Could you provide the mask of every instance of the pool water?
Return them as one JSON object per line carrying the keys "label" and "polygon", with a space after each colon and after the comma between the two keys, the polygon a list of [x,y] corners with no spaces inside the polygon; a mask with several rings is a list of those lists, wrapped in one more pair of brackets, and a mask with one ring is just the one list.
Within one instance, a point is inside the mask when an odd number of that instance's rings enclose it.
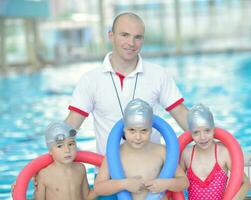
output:
{"label": "pool water", "polygon": [[[46,68],[36,73],[28,74],[11,75],[4,77],[0,77],[0,164],[0,199],[11,199],[10,191],[11,185],[22,168],[32,159],[47,152],[44,140],[43,131],[50,122],[56,120],[63,120],[66,116],[68,112],[67,107],[70,101],[71,94],[77,81],[84,72],[98,66],[98,62],[84,63],[52,68]],[[244,152],[251,153],[251,81],[251,53],[227,54],[200,55],[147,59],[168,68],[168,69],[174,77],[185,99],[185,104],[189,107],[196,103],[203,103],[210,107],[215,117],[216,125],[228,130],[237,138],[241,145]],[[90,116],[84,123],[80,131],[78,139],[78,147],[83,150],[95,151],[95,138],[93,133],[92,120]],[[180,129],[167,113],[163,111],[162,116],[171,124],[178,135],[182,133]],[[87,168],[89,181],[93,184],[93,167],[88,165]],[[32,187],[31,185],[28,194],[29,198],[32,193]]]}

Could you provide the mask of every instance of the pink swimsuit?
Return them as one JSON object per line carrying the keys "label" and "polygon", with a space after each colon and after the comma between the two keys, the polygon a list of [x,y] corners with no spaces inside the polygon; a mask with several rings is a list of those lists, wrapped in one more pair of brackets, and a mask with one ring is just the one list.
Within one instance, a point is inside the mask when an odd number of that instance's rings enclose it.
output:
{"label": "pink swimsuit", "polygon": [[193,159],[195,146],[193,146],[190,165],[187,171],[187,176],[189,180],[190,184],[189,188],[188,189],[188,194],[189,200],[222,200],[226,186],[228,178],[226,174],[222,169],[219,164],[217,160],[217,146],[215,143],[215,156],[216,162],[213,169],[212,170],[205,180],[203,181],[197,176],[194,173],[191,166],[192,166],[192,161]]}

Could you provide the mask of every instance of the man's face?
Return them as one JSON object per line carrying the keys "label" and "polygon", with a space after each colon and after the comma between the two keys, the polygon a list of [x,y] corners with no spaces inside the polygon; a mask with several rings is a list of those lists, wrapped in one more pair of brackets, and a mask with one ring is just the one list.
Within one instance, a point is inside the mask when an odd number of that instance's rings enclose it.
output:
{"label": "man's face", "polygon": [[116,57],[128,62],[134,61],[137,60],[137,56],[143,44],[144,40],[144,25],[142,22],[135,18],[133,18],[129,16],[121,16],[116,23],[115,27],[114,28],[114,32],[109,32],[109,37],[112,43],[113,47],[113,53]]}

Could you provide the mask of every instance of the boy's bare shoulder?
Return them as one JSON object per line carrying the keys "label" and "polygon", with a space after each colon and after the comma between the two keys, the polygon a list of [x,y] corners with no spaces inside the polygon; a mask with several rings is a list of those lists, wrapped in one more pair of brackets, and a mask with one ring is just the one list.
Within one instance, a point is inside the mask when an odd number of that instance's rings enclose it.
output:
{"label": "boy's bare shoulder", "polygon": [[79,162],[73,162],[73,167],[76,169],[81,170],[85,170],[86,168],[84,164]]}
{"label": "boy's bare shoulder", "polygon": [[52,165],[48,165],[48,166],[40,170],[38,173],[39,176],[45,176],[49,175],[52,171],[53,170],[53,166]]}
{"label": "boy's bare shoulder", "polygon": [[166,149],[165,145],[151,142],[149,146],[152,150],[162,151],[166,151]]}
{"label": "boy's bare shoulder", "polygon": [[164,160],[166,153],[166,146],[161,144],[153,143],[151,142],[149,146],[149,153],[153,154],[153,156],[159,156],[163,158]]}
{"label": "boy's bare shoulder", "polygon": [[[49,177],[55,173],[56,170],[57,172],[57,169],[52,165],[50,165],[44,168],[39,171],[38,176],[42,178],[43,177]],[[73,162],[72,165],[73,168],[72,169],[79,172],[84,172],[85,174],[86,169],[84,165],[84,164],[77,162]]]}
{"label": "boy's bare shoulder", "polygon": [[53,176],[53,167],[52,165],[48,165],[48,166],[42,169],[38,172],[38,180],[45,182],[46,182],[47,179],[51,177],[52,174]]}
{"label": "boy's bare shoulder", "polygon": [[84,164],[78,162],[74,162],[73,165],[73,170],[77,171],[76,172],[76,173],[81,174],[85,174],[86,172],[86,168]]}

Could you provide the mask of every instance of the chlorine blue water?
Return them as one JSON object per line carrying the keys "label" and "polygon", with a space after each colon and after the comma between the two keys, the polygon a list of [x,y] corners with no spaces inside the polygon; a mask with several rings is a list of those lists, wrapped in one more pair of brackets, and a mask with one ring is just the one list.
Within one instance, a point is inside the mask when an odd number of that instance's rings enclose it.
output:
{"label": "chlorine blue water", "polygon": [[[34,73],[30,73],[14,74],[0,77],[0,177],[0,199],[6,200],[11,198],[10,192],[11,186],[21,169],[31,160],[47,152],[44,140],[43,131],[51,121],[62,120],[66,117],[68,112],[67,107],[70,101],[71,94],[78,80],[83,73],[99,65],[99,62],[92,62],[88,63],[82,63],[58,67],[48,67]],[[231,132],[237,139],[241,145],[245,153],[251,153],[251,81],[251,57],[250,53],[228,53],[224,54],[198,55],[187,56],[158,58],[148,59],[150,61],[161,65],[167,68],[174,77],[185,99],[186,106],[190,107],[196,103],[203,103],[210,107],[214,114],[216,125],[221,127]],[[81,129],[77,139],[79,149],[93,151],[95,151],[95,137],[93,131],[92,118],[88,117]],[[162,111],[161,115],[169,122],[179,136],[183,132],[166,112]],[[93,166],[87,165],[89,183],[93,184]],[[33,191],[32,184],[30,184],[27,197],[31,197]]]}

